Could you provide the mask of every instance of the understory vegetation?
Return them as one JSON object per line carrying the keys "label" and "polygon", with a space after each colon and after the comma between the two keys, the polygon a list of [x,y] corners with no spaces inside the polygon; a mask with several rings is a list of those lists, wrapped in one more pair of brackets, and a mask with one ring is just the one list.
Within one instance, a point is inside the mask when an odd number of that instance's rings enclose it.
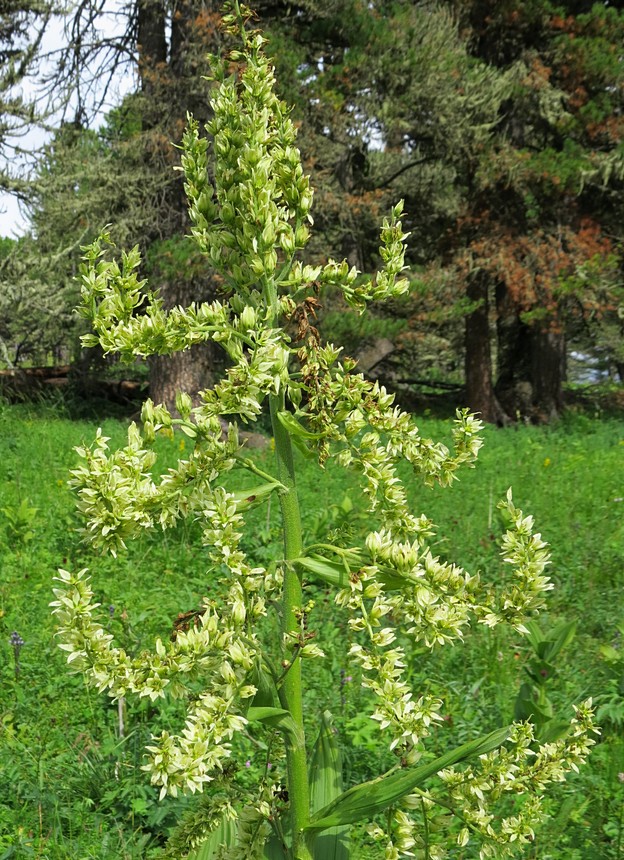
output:
{"label": "understory vegetation", "polygon": [[[150,736],[176,721],[176,702],[157,711],[149,700],[113,702],[86,687],[81,675],[69,675],[48,607],[56,568],[97,568],[96,597],[118,642],[132,654],[164,635],[190,627],[203,598],[216,595],[220,586],[207,575],[208,564],[199,526],[189,523],[131,541],[127,552],[114,559],[97,555],[81,541],[74,499],[67,485],[68,471],[78,463],[73,447],[93,438],[97,422],[68,420],[58,408],[7,406],[0,408],[0,738],[0,858],[159,858],[178,821],[196,812],[202,797],[159,799],[142,767]],[[414,645],[406,653],[411,686],[442,699],[444,720],[432,734],[430,756],[438,756],[461,743],[522,716],[523,697],[539,701],[544,720],[569,719],[570,706],[592,696],[602,733],[584,769],[548,791],[548,820],[522,855],[528,859],[607,860],[624,856],[624,572],[622,563],[624,542],[624,421],[569,414],[553,427],[518,426],[504,430],[485,429],[478,469],[463,473],[451,489],[425,489],[405,476],[414,512],[424,510],[439,526],[433,549],[487,579],[498,572],[501,528],[496,503],[513,484],[515,502],[533,513],[552,550],[551,575],[555,584],[546,609],[524,637],[510,628],[480,626],[463,645],[433,651]],[[390,764],[387,749],[367,711],[365,693],[354,671],[342,662],[354,635],[336,613],[331,592],[318,585],[308,625],[332,656],[312,664],[307,693],[310,737],[318,732],[318,714],[329,709],[342,747],[345,788],[373,777]],[[306,540],[329,534],[360,534],[371,525],[355,517],[358,487],[348,473],[330,470],[319,484],[318,469],[299,456],[297,466]],[[244,550],[256,563],[266,566],[282,552],[278,508],[255,510]],[[252,783],[271,766],[270,750],[254,744],[244,731],[235,742],[231,766]],[[174,435],[156,440],[161,471],[175,464],[192,440]],[[422,435],[443,439],[451,432],[446,422],[425,416],[417,419]],[[374,860],[380,851],[365,846],[362,827],[351,832],[353,857]],[[107,419],[100,424],[114,447],[124,444],[126,421]],[[261,468],[274,457],[269,440],[266,451],[249,452]],[[477,849],[457,846],[452,856],[469,860]]]}

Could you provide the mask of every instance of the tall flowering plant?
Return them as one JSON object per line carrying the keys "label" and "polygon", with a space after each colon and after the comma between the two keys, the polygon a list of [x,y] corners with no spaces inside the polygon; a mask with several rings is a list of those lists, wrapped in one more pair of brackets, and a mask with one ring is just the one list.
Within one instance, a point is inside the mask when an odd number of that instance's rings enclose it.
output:
{"label": "tall flowering plant", "polygon": [[[138,277],[140,258],[136,249],[114,260],[107,233],[87,248],[82,269],[82,311],[96,331],[82,340],[127,358],[171,353],[210,339],[220,343],[231,361],[224,378],[194,406],[188,393],[178,394],[176,415],[149,400],[142,409],[142,427],[131,424],[126,447],[113,452],[100,432],[92,446],[77,449],[82,461],[71,477],[92,544],[116,554],[139,532],[192,518],[202,524],[205,553],[215,571],[224,571],[224,600],[206,599],[199,624],[134,657],[118,646],[100,621],[87,573],[59,571],[53,606],[69,664],[109,697],[175,698],[187,702],[186,722],[180,733],[161,732],[148,747],[145,769],[162,795],[203,791],[208,798],[176,856],[201,845],[202,858],[316,860],[349,857],[349,824],[365,821],[384,858],[445,856],[451,836],[433,825],[437,806],[451,811],[461,823],[451,839],[460,845],[477,840],[481,857],[502,857],[532,838],[544,785],[581,764],[593,743],[591,703],[579,705],[567,731],[547,745],[537,745],[530,722],[514,724],[464,744],[436,759],[424,755],[427,738],[440,719],[441,701],[432,695],[415,695],[407,680],[405,642],[412,641],[432,649],[462,639],[471,621],[492,627],[504,621],[521,630],[524,617],[541,609],[549,587],[547,546],[509,496],[500,504],[510,524],[502,540],[502,560],[514,574],[499,592],[430,551],[433,523],[410,510],[398,467],[404,460],[425,484],[451,485],[460,467],[474,464],[480,445],[480,422],[464,411],[456,415],[453,450],[421,436],[411,416],[400,410],[383,387],[364,378],[336,346],[322,344],[308,321],[320,286],[341,291],[347,302],[362,313],[370,302],[405,294],[402,205],[396,205],[381,229],[382,268],[373,279],[334,259],[323,266],[304,265],[299,258],[307,243],[313,194],[295,145],[296,132],[286,107],[275,97],[273,68],[263,51],[264,37],[245,26],[250,14],[234,2],[223,21],[240,46],[225,59],[212,59],[215,90],[206,138],[191,117],[183,140],[182,159],[193,237],[225,284],[222,300],[166,311]],[[318,714],[316,742],[306,738],[303,703],[307,663],[324,660],[323,642],[316,640],[310,586],[319,583],[334,591],[336,613],[345,612],[354,637],[348,658],[370,694],[371,714],[397,765],[372,781],[343,789],[339,746],[328,714]],[[316,458],[319,468],[351,469],[361,481],[363,506],[377,526],[356,545],[310,542],[302,529],[293,446]],[[276,566],[260,567],[242,549],[246,511],[278,497],[284,548]],[[273,738],[272,765],[252,791],[229,763],[238,732]],[[275,469],[270,473],[247,455],[238,435],[238,423],[255,422],[268,399],[275,443]],[[152,477],[155,435],[174,428],[194,440],[191,453],[157,480]],[[258,485],[242,494],[225,489],[220,479],[233,470],[252,473]],[[497,799],[519,799],[508,818],[494,814]],[[279,620],[279,632],[264,620],[273,612]]]}

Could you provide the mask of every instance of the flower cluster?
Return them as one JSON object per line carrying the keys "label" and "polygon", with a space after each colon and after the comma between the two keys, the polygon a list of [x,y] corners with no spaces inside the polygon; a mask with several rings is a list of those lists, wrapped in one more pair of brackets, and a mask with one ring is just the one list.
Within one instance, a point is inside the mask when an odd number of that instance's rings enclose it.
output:
{"label": "flower cluster", "polygon": [[533,516],[526,516],[513,505],[511,490],[509,489],[506,501],[500,501],[499,507],[511,522],[511,526],[502,538],[502,551],[504,562],[516,568],[516,582],[506,593],[499,612],[504,619],[522,630],[521,618],[530,610],[538,610],[544,607],[544,593],[553,588],[553,584],[548,577],[543,575],[546,567],[550,562],[547,545],[541,538],[541,534],[533,534]]}
{"label": "flower cluster", "polygon": [[146,651],[132,657],[123,649],[112,646],[113,638],[93,616],[97,608],[85,569],[75,575],[60,569],[52,605],[57,618],[62,649],[68,652],[68,662],[74,671],[81,671],[90,683],[117,699],[132,694],[155,701],[166,696],[177,698],[194,696],[195,682],[209,680],[210,692],[202,695],[189,708],[186,725],[180,738],[164,732],[149,749],[153,760],[144,768],[151,773],[152,782],[161,786],[161,795],[168,792],[176,794],[179,788],[195,791],[209,778],[212,770],[219,768],[230,754],[229,740],[246,722],[241,713],[241,701],[249,700],[257,691],[249,681],[256,654],[253,641],[246,634],[245,625],[246,611],[240,611],[240,592],[234,586],[228,613],[219,612],[215,606],[208,603],[197,627],[178,632],[174,640],[164,643],[157,638],[154,652]]}
{"label": "flower cluster", "polygon": [[[243,49],[212,65],[216,87],[207,139],[190,117],[182,158],[193,236],[227,287],[224,300],[167,311],[139,278],[138,250],[111,261],[107,234],[88,247],[81,272],[83,311],[96,331],[83,340],[127,357],[176,352],[208,339],[221,345],[231,360],[216,388],[201,392],[196,407],[187,393],[178,393],[176,415],[148,399],[142,411],[142,430],[131,424],[126,445],[114,452],[100,431],[91,447],[82,446],[71,480],[91,544],[115,553],[145,529],[168,528],[184,517],[199,521],[212,576],[222,576],[223,599],[205,602],[199,624],[135,656],[114,645],[112,636],[96,618],[98,606],[85,572],[59,571],[53,606],[68,663],[98,689],[117,699],[131,694],[157,701],[167,696],[188,701],[184,728],[153,737],[145,769],[163,794],[199,790],[220,775],[219,790],[226,793],[224,769],[236,733],[259,726],[281,733],[286,756],[292,855],[310,860],[302,835],[311,817],[302,700],[302,657],[325,658],[306,625],[313,622],[313,605],[305,591],[304,571],[335,587],[337,608],[346,612],[354,640],[348,658],[373,698],[372,716],[405,769],[420,760],[427,736],[441,720],[441,699],[409,686],[408,653],[414,642],[429,649],[461,640],[472,621],[490,626],[506,621],[521,631],[524,617],[539,610],[549,587],[547,546],[509,496],[500,507],[509,524],[501,544],[503,564],[511,572],[499,588],[432,553],[433,523],[411,510],[399,463],[406,462],[424,485],[450,486],[460,468],[473,466],[479,450],[481,422],[463,410],[457,413],[450,446],[424,438],[410,415],[400,410],[384,387],[355,372],[355,363],[312,333],[294,346],[284,325],[320,287],[338,289],[355,309],[406,291],[401,203],[382,227],[381,270],[372,278],[363,277],[344,261],[312,267],[295,258],[307,243],[312,194],[295,142],[295,130],[286,108],[274,95],[274,75],[260,36],[240,31]],[[443,839],[428,831],[431,805],[444,805],[463,821],[460,846],[475,834],[483,841],[482,857],[501,856],[532,837],[543,787],[582,763],[593,741],[591,709],[583,704],[566,738],[539,747],[528,724],[513,726],[506,744],[481,756],[477,763],[443,769],[441,793],[421,789],[389,804],[388,827],[371,829],[389,860],[421,852],[433,860],[443,857]],[[296,488],[293,445],[327,463],[352,470],[360,479],[365,511],[378,524],[358,545],[346,548],[325,543],[305,547]],[[219,850],[229,860],[263,856],[270,835],[285,839],[277,788],[264,778],[256,795],[235,812],[219,793],[207,829],[217,837],[236,816],[235,832]],[[242,550],[246,510],[275,496],[279,501],[284,531],[284,553],[268,571]],[[274,475],[244,455],[234,420],[254,422],[269,399],[277,464]],[[153,443],[157,434],[178,429],[190,439],[188,456],[159,477]],[[234,493],[221,486],[224,475],[242,469],[263,482],[252,490]],[[497,824],[491,804],[525,792],[529,799]],[[262,621],[278,605],[279,626]],[[241,15],[228,16],[233,29]]]}
{"label": "flower cluster", "polygon": [[[575,708],[575,715],[565,736],[556,742],[537,745],[531,724],[518,722],[511,726],[506,744],[487,754],[480,756],[477,763],[460,768],[445,768],[438,774],[443,789],[419,790],[402,798],[401,802],[392,812],[389,831],[373,825],[367,831],[374,841],[385,845],[384,857],[391,860],[423,854],[433,860],[443,860],[448,856],[449,840],[445,825],[440,826],[438,809],[452,812],[461,825],[454,841],[461,850],[474,838],[479,844],[479,860],[510,857],[535,838],[535,830],[543,819],[542,794],[548,784],[564,780],[567,773],[584,763],[595,741],[592,736],[598,733],[593,721],[591,699]],[[502,804],[509,814],[494,814]]]}
{"label": "flower cluster", "polygon": [[13,631],[10,636],[9,643],[13,650],[14,666],[14,672],[16,680],[19,676],[20,670],[20,653],[22,648],[26,643],[17,631]]}
{"label": "flower cluster", "polygon": [[21,649],[25,644],[25,642],[21,636],[17,631],[13,631],[10,636],[9,643],[13,649],[16,659],[18,659],[19,653]]}
{"label": "flower cluster", "polygon": [[[306,225],[313,200],[308,177],[303,173],[299,151],[294,145],[296,133],[287,108],[275,95],[273,70],[262,50],[264,38],[255,33],[248,41],[244,67],[239,76],[228,75],[223,61],[213,61],[213,73],[220,86],[211,103],[214,118],[206,127],[211,139],[214,168],[214,185],[208,178],[208,142],[200,137],[198,124],[191,119],[184,138],[182,165],[186,180],[185,188],[190,204],[189,213],[193,223],[192,234],[214,268],[218,270],[238,293],[246,296],[252,305],[261,298],[256,286],[273,278],[277,270],[291,261],[294,254],[306,244],[308,236]],[[236,63],[243,57],[235,51],[230,60]]]}
{"label": "flower cluster", "polygon": [[[548,551],[540,536],[532,534],[532,519],[515,508],[510,493],[504,506],[513,523],[501,542],[504,561],[515,566],[515,583],[500,593],[483,586],[479,575],[471,576],[461,568],[434,557],[426,542],[431,533],[431,523],[421,520],[412,541],[397,541],[389,528],[368,534],[366,540],[367,560],[360,554],[351,556],[350,561],[359,563],[358,570],[350,573],[347,586],[337,591],[336,604],[349,610],[349,625],[353,631],[366,633],[370,645],[352,644],[350,655],[360,666],[363,676],[362,684],[377,695],[377,708],[373,715],[382,728],[390,731],[390,749],[398,747],[403,757],[409,759],[435,722],[440,720],[441,702],[434,697],[421,696],[415,701],[411,688],[403,679],[405,664],[404,650],[396,645],[398,635],[403,635],[430,648],[462,639],[471,618],[491,626],[511,619],[519,626],[526,613],[542,607],[543,591],[551,587],[548,578],[541,575],[548,561]],[[383,624],[390,617],[394,624]]]}
{"label": "flower cluster", "polygon": [[[543,791],[549,783],[563,781],[570,770],[576,771],[585,761],[595,741],[592,736],[598,733],[594,723],[590,699],[575,708],[575,715],[565,736],[554,742],[537,745],[532,727],[529,723],[513,724],[507,745],[481,757],[476,765],[460,769],[450,768],[442,771],[439,775],[458,814],[465,823],[458,840],[461,845],[469,841],[471,832],[476,833],[483,842],[480,852],[481,860],[511,856],[517,847],[534,839],[535,831],[543,816],[541,800]],[[514,814],[498,819],[493,813],[492,804],[501,799],[516,797],[520,801]]]}
{"label": "flower cluster", "polygon": [[[202,430],[202,439],[188,459],[179,461],[177,468],[171,470],[161,478],[158,484],[152,479],[151,470],[157,457],[133,422],[129,427],[127,446],[109,454],[108,438],[98,430],[93,446],[76,448],[83,461],[72,473],[70,485],[78,491],[78,508],[89,524],[87,536],[94,545],[115,552],[126,547],[125,541],[142,530],[158,524],[164,527],[170,526],[180,518],[200,510],[210,491],[210,481],[233,467],[238,441],[234,433],[222,441],[218,421],[219,435],[205,427],[194,426],[191,430],[195,435]],[[152,405],[149,401],[143,411],[146,416],[145,432],[148,438],[153,437],[155,428],[150,419],[153,415]],[[171,424],[171,417],[162,406],[158,416],[162,422],[156,425],[158,429]]]}
{"label": "flower cluster", "polygon": [[332,260],[317,274],[321,284],[340,288],[348,304],[362,313],[366,308],[367,304],[373,301],[384,301],[407,293],[409,289],[409,280],[398,277],[404,268],[405,243],[410,234],[403,232],[400,218],[404,208],[401,200],[393,209],[390,218],[384,220],[381,232],[382,244],[379,249],[380,256],[385,264],[375,278],[359,279],[359,272],[344,261],[340,263]]}

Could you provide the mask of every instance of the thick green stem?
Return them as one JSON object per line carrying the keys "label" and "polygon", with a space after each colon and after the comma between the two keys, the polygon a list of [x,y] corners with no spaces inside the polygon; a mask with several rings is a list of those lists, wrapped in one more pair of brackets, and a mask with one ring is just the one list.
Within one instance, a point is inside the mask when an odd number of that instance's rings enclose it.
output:
{"label": "thick green stem", "polygon": [[[284,409],[284,395],[270,396],[271,415],[277,461],[278,478],[284,488],[279,493],[284,535],[284,576],[282,614],[282,633],[287,641],[289,635],[300,636],[302,619],[303,601],[301,577],[293,565],[287,562],[301,556],[303,549],[300,513],[296,487],[292,445],[289,434],[277,418],[277,413]],[[292,830],[293,856],[298,860],[311,860],[311,855],[301,835],[302,830],[309,820],[309,790],[303,719],[303,695],[300,657],[296,654],[292,658],[292,664],[285,676],[279,692],[282,707],[289,711],[298,729],[296,737],[286,742],[289,801]]]}

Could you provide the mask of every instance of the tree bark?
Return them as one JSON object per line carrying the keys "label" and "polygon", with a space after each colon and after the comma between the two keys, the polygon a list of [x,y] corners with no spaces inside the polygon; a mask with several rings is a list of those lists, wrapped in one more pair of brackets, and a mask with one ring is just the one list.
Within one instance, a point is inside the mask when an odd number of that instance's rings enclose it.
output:
{"label": "tree bark", "polygon": [[[171,412],[175,412],[176,394],[180,391],[188,393],[196,406],[199,401],[198,393],[202,390],[213,386],[216,381],[216,370],[222,363],[219,357],[219,346],[209,341],[194,346],[187,350],[169,355],[154,355],[149,358],[149,379],[150,397],[156,403],[163,403]],[[159,279],[156,272],[156,280],[165,311],[179,305],[186,307],[194,301],[198,303],[212,299],[214,290],[210,274],[195,281],[185,280],[182,272],[178,279],[173,280]],[[154,277],[150,281],[154,286]]]}
{"label": "tree bark", "polygon": [[163,0],[137,0],[137,42],[139,57],[138,71],[142,92],[148,96],[154,95],[159,72],[159,66],[165,66],[167,58],[166,21]]}
{"label": "tree bark", "polygon": [[563,407],[563,383],[565,379],[565,337],[563,331],[558,329],[544,330],[536,329],[531,331],[530,341],[531,347],[531,381],[533,388],[533,402],[537,419],[542,422],[548,422],[557,418]]}
{"label": "tree bark", "polygon": [[507,415],[517,418],[531,417],[533,409],[530,360],[530,337],[528,327],[521,321],[518,309],[504,282],[500,282],[496,288],[496,319],[497,347],[495,385],[495,393],[501,407]]}
{"label": "tree bark", "polygon": [[490,335],[488,284],[487,277],[480,273],[469,279],[466,295],[470,301],[477,304],[473,311],[466,317],[465,332],[465,372],[466,402],[471,410],[480,414],[482,420],[489,423],[502,423],[505,417],[496,397],[493,386]]}
{"label": "tree bark", "polygon": [[[333,169],[341,190],[346,194],[353,194],[362,188],[362,179],[367,170],[367,156],[363,147],[347,145],[342,157]],[[362,239],[352,213],[345,220],[341,246],[342,256],[347,260],[350,266],[354,266],[361,272],[365,267],[364,255],[362,245]]]}
{"label": "tree bark", "polygon": [[189,350],[168,355],[151,356],[149,360],[150,375],[149,380],[151,399],[157,403],[164,403],[171,412],[175,412],[176,393],[185,392],[190,394],[196,405],[198,401],[198,392],[205,388],[211,387],[214,381],[213,373],[212,350],[203,346],[194,346]]}
{"label": "tree bark", "polygon": [[[140,82],[145,101],[143,116],[143,129],[149,134],[146,138],[145,157],[155,171],[163,172],[163,187],[151,235],[143,237],[146,247],[156,241],[173,239],[182,242],[189,229],[186,200],[181,177],[173,173],[174,159],[169,155],[170,141],[179,141],[186,122],[186,111],[190,110],[200,119],[207,119],[207,95],[200,79],[202,71],[199,67],[206,55],[215,45],[199,43],[195,19],[201,5],[195,0],[178,0],[174,3],[168,44],[165,12],[162,0],[137,0]],[[176,392],[185,391],[197,403],[199,391],[215,383],[216,346],[209,342],[173,356],[153,356],[150,360],[150,397],[157,403],[163,403],[175,413]],[[156,264],[150,276],[150,286],[159,292],[165,310],[213,298],[214,290],[210,275],[192,280],[181,270],[179,278],[159,275],[157,253]],[[180,265],[184,266],[184,254],[180,254]]]}

